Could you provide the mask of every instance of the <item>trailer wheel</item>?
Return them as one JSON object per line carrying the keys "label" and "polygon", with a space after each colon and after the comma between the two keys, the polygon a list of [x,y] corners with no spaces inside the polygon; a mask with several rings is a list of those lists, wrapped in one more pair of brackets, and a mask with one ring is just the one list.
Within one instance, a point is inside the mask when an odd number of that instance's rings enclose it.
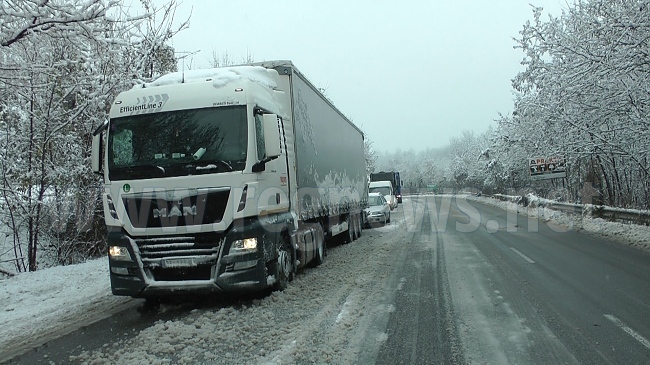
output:
{"label": "trailer wheel", "polygon": [[312,262],[311,267],[315,267],[319,266],[324,262],[326,253],[326,246],[324,232],[322,226],[319,227],[321,228],[317,230],[317,236],[318,234],[317,240],[320,240],[321,244],[317,249],[316,257],[314,258]]}
{"label": "trailer wheel", "polygon": [[345,242],[343,243],[350,243],[355,239],[354,234],[354,222],[353,215],[349,214],[351,215],[348,215],[348,221],[347,219],[348,225],[348,233],[347,237],[344,238]]}
{"label": "trailer wheel", "polygon": [[290,244],[287,239],[282,239],[281,246],[278,247],[278,252],[277,259],[275,262],[275,275],[277,275],[277,279],[274,285],[274,289],[280,291],[286,289],[293,278],[294,268],[294,260]]}
{"label": "trailer wheel", "polygon": [[363,236],[363,229],[366,223],[363,220],[363,212],[359,213],[359,237]]}
{"label": "trailer wheel", "polygon": [[360,226],[364,225],[361,222],[361,214],[356,214],[354,220],[354,234],[356,238],[357,239],[361,238],[361,230],[364,229]]}

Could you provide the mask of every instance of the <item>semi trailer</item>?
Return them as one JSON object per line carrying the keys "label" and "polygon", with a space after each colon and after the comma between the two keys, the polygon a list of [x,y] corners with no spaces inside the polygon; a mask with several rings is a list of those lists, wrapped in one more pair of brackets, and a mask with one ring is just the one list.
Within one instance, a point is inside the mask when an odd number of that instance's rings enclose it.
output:
{"label": "semi trailer", "polygon": [[327,242],[350,242],[361,235],[363,210],[367,204],[363,133],[343,114],[289,61],[270,61],[244,65],[172,73],[120,93],[111,106],[108,120],[94,131],[91,157],[93,171],[104,176],[103,199],[112,294],[142,298],[204,292],[257,291],[270,288],[283,290],[298,270],[306,266],[318,266],[324,261]]}

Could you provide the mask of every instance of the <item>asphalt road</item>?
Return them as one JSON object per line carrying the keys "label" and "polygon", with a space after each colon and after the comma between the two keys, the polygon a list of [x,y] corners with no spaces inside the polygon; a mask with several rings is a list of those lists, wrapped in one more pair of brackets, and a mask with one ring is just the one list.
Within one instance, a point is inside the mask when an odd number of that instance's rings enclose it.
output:
{"label": "asphalt road", "polygon": [[[400,286],[394,298],[395,311],[391,314],[386,331],[388,338],[382,347],[376,360],[376,364],[442,364],[459,363],[463,362],[456,322],[453,312],[445,259],[444,240],[442,234],[437,231],[431,221],[427,202],[419,202],[425,205],[420,221],[417,213],[412,215],[419,221],[414,225],[412,237],[404,247],[406,255],[399,263]],[[411,207],[416,212],[418,207]]]}
{"label": "asphalt road", "polygon": [[418,199],[424,200],[443,241],[450,288],[465,358],[469,363],[528,363],[639,364],[650,363],[650,320],[648,313],[650,302],[650,255],[637,249],[571,229],[462,199],[446,197]]}
{"label": "asphalt road", "polygon": [[[454,196],[414,196],[406,198],[394,213],[389,226],[365,231],[363,237],[347,246],[332,248],[324,265],[300,274],[290,297],[284,301],[268,302],[267,310],[288,313],[293,320],[288,325],[298,336],[278,329],[279,343],[287,345],[275,351],[276,357],[294,353],[292,363],[419,364],[605,364],[650,364],[650,254],[585,233]],[[157,321],[179,322],[190,316],[208,315],[230,305],[245,308],[230,315],[244,317],[258,314],[250,303],[264,297],[171,307],[165,312],[143,316],[131,309],[51,341],[9,362],[24,364],[47,363],[68,363],[70,356],[81,351],[105,351],[116,338],[126,341]],[[254,325],[233,329],[251,336],[263,336]],[[349,325],[342,325],[341,316],[347,313],[356,315],[348,317]],[[315,283],[321,283],[322,290],[311,291]],[[244,357],[248,364],[261,357]],[[295,355],[312,352],[312,357]],[[206,344],[215,347],[223,343]]]}

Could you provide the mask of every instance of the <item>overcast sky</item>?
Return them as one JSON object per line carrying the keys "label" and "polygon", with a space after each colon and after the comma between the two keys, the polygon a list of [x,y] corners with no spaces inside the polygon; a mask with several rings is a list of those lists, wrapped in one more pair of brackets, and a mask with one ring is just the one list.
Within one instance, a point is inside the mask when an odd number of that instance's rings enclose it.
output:
{"label": "overcast sky", "polygon": [[[220,0],[202,1],[178,0],[183,2],[177,10],[176,19],[187,18],[191,11],[190,28],[175,36],[172,46],[178,51],[201,51],[185,61],[185,68],[207,68],[214,52],[220,55],[227,53],[230,59],[239,63],[249,55],[256,61],[288,59],[318,87],[326,89],[326,94],[342,112],[363,129],[378,151],[415,150],[443,147],[466,130],[481,133],[494,123],[499,113],[511,113],[513,96],[510,81],[522,67],[523,52],[513,49],[514,41],[526,21],[532,19],[532,10],[527,0],[413,0],[391,1],[378,0],[278,1],[265,0],[227,1]],[[565,5],[558,0],[530,0],[533,4],[544,7],[546,14],[559,15]]]}

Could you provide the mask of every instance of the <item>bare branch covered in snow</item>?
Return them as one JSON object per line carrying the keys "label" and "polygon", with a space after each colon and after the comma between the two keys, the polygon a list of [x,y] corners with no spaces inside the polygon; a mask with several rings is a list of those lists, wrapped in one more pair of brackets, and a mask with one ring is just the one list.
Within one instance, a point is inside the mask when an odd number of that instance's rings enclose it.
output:
{"label": "bare branch covered in snow", "polygon": [[7,47],[29,36],[40,34],[45,34],[49,36],[71,38],[83,33],[94,30],[85,26],[88,23],[92,23],[105,16],[107,10],[119,4],[118,0],[92,0],[82,1],[78,0],[62,2],[45,0],[5,0],[0,5],[0,46]]}

